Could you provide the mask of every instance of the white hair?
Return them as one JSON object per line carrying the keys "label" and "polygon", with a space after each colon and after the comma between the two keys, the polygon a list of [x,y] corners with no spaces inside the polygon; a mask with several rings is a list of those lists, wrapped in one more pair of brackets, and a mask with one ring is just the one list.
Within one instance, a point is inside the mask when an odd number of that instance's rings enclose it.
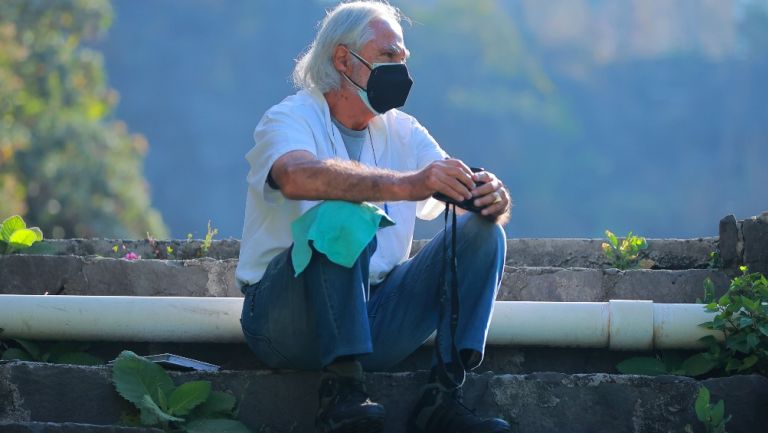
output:
{"label": "white hair", "polygon": [[384,0],[367,0],[341,3],[328,12],[326,16],[319,24],[319,30],[314,40],[307,50],[298,58],[292,76],[295,87],[304,89],[315,88],[324,93],[341,88],[341,81],[342,77],[335,68],[333,62],[333,54],[336,47],[341,43],[356,51],[375,37],[369,25],[372,20],[379,18],[399,24],[405,18],[396,7],[392,6]]}

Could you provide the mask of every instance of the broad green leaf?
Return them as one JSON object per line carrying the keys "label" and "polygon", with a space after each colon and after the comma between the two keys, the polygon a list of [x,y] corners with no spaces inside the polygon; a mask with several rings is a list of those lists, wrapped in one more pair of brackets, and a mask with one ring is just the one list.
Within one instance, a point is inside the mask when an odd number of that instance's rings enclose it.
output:
{"label": "broad green leaf", "polygon": [[3,221],[2,226],[0,226],[0,239],[8,243],[12,234],[17,230],[26,229],[26,225],[22,218],[18,215],[14,215]]}
{"label": "broad green leaf", "polygon": [[[709,322],[705,322],[698,324],[699,327],[703,327],[709,329],[713,329],[713,322],[711,321],[707,321]],[[702,338],[704,338],[703,336]]]}
{"label": "broad green leaf", "polygon": [[715,316],[712,323],[712,329],[721,330],[725,328],[727,322],[721,317],[719,316]]}
{"label": "broad green leaf", "polygon": [[749,326],[753,324],[753,319],[750,317],[741,317],[738,325],[740,329],[742,329]]}
{"label": "broad green leaf", "polygon": [[702,386],[699,390],[695,403],[695,410],[698,420],[702,422],[706,422],[709,414],[708,408],[710,399],[710,392],[706,387]]}
{"label": "broad green leaf", "polygon": [[[157,416],[154,411],[149,409],[138,406],[140,414],[139,420],[141,425],[151,426],[159,424],[160,420]],[[147,395],[146,397],[151,401],[151,398]]]}
{"label": "broad green leaf", "polygon": [[200,405],[193,410],[195,418],[215,418],[223,416],[230,417],[234,411],[236,403],[236,398],[229,393],[217,391],[212,391],[207,399]]}
{"label": "broad green leaf", "polygon": [[719,344],[714,336],[710,335],[705,335],[697,340],[709,346],[715,345]]}
{"label": "broad green leaf", "polygon": [[167,395],[171,394],[174,388],[174,384],[166,372],[159,366],[129,351],[123,351],[114,362],[112,370],[112,380],[119,394],[139,408],[144,404],[144,395],[149,396],[156,404],[160,401],[159,392]]}
{"label": "broad green leaf", "polygon": [[763,323],[759,325],[758,324],[758,328],[761,333],[766,336],[768,336],[768,323]]}
{"label": "broad green leaf", "polygon": [[101,365],[105,364],[104,360],[90,354],[83,352],[67,352],[51,358],[51,362],[59,364],[82,365]]}
{"label": "broad green leaf", "polygon": [[205,401],[209,397],[211,390],[211,382],[207,381],[191,381],[183,384],[176,388],[170,396],[168,403],[169,414],[182,416],[186,415],[194,408]]}
{"label": "broad green leaf", "polygon": [[749,353],[749,344],[747,338],[743,333],[739,335],[735,335],[730,338],[726,342],[726,347],[733,350],[744,353]]}
{"label": "broad green leaf", "polygon": [[[184,419],[172,416],[164,412],[152,399],[149,395],[144,395],[142,399],[140,408],[142,415],[142,423],[145,423],[145,418],[148,422],[152,416],[162,421],[168,421],[183,422]],[[151,416],[145,416],[145,412],[151,413]],[[156,424],[154,422],[144,425],[151,425]]]}
{"label": "broad green leaf", "polygon": [[615,248],[619,245],[617,237],[610,231],[606,229],[605,234],[609,241],[611,245]]}
{"label": "broad green leaf", "polygon": [[658,375],[667,374],[668,370],[663,362],[653,357],[633,357],[619,363],[616,367],[618,371],[624,374],[652,375]]}
{"label": "broad green leaf", "polygon": [[250,433],[250,430],[243,424],[240,421],[228,419],[199,419],[185,424],[185,429],[187,433]]}
{"label": "broad green leaf", "polygon": [[718,301],[718,305],[723,306],[730,304],[731,300],[730,301],[730,297],[728,294],[724,294],[726,295],[721,296]]}
{"label": "broad green leaf", "polygon": [[156,402],[160,409],[165,412],[169,412],[168,409],[168,399],[165,392],[164,392],[158,387],[157,392],[156,394],[157,398]]}
{"label": "broad green leaf", "polygon": [[30,230],[34,233],[36,237],[36,241],[42,241],[43,239],[43,234],[40,228],[36,227],[33,227],[28,230]]}
{"label": "broad green leaf", "polygon": [[41,351],[39,345],[31,341],[26,340],[22,339],[11,339],[22,347],[22,349],[28,353],[34,361],[41,361]]}
{"label": "broad green leaf", "polygon": [[699,353],[687,358],[683,363],[681,367],[686,373],[686,375],[697,376],[707,373],[717,366],[717,362],[709,357],[704,353]]}
{"label": "broad green leaf", "polygon": [[37,241],[37,234],[33,231],[29,229],[20,229],[12,233],[8,241],[9,244],[17,249],[30,247],[33,243]]}
{"label": "broad green leaf", "polygon": [[724,401],[720,399],[714,406],[711,411],[711,420],[713,425],[719,425],[723,421],[724,415]]}
{"label": "broad green leaf", "polygon": [[8,348],[2,355],[1,360],[13,360],[30,361],[34,361],[27,352],[18,348]]}
{"label": "broad green leaf", "polygon": [[752,349],[756,348],[759,344],[759,338],[757,334],[755,333],[749,333],[746,338],[748,349]]}
{"label": "broad green leaf", "polygon": [[743,360],[743,363],[740,369],[742,371],[752,367],[753,366],[757,363],[759,359],[757,355],[750,355]]}
{"label": "broad green leaf", "polygon": [[664,352],[662,355],[662,360],[665,365],[666,370],[671,373],[680,369],[684,360],[680,354],[675,352]]}
{"label": "broad green leaf", "polygon": [[740,369],[742,365],[741,361],[735,358],[730,358],[727,363],[725,367],[726,372],[736,371]]}

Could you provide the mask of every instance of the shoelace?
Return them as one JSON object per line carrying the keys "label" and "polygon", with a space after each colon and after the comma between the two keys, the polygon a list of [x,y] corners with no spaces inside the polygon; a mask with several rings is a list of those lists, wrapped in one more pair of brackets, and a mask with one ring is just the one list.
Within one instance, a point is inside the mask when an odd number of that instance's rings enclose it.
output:
{"label": "shoelace", "polygon": [[463,408],[464,409],[469,412],[473,415],[476,415],[476,409],[474,409],[470,408],[463,403],[463,388],[459,388],[453,392],[451,396],[453,401]]}

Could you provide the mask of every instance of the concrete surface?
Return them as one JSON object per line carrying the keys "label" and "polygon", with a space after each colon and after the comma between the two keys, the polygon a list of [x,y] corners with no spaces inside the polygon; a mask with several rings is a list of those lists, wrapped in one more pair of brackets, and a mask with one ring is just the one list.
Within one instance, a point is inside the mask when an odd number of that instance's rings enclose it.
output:
{"label": "concrete surface", "polygon": [[[725,399],[726,414],[734,414],[734,419],[728,426],[729,433],[756,432],[755,427],[768,425],[768,379],[761,376],[738,376],[698,381],[690,378],[674,376],[649,377],[628,375],[540,373],[525,375],[499,375],[485,373],[470,376],[465,387],[465,402],[484,416],[499,416],[511,422],[518,432],[552,433],[569,432],[575,433],[610,432],[615,433],[682,432],[686,424],[691,424],[696,432],[703,431],[695,416],[693,405],[698,388],[703,385],[713,390],[713,400]],[[75,422],[91,424],[115,423],[128,406],[113,389],[108,368],[64,366],[15,362],[0,365],[0,422]],[[177,383],[193,380],[211,380],[215,389],[230,392],[238,398],[240,419],[254,431],[266,427],[273,433],[310,433],[317,400],[318,374],[308,372],[226,371],[218,373],[172,373]],[[403,433],[405,419],[426,377],[426,373],[374,373],[366,376],[369,393],[387,408],[386,433]]]}

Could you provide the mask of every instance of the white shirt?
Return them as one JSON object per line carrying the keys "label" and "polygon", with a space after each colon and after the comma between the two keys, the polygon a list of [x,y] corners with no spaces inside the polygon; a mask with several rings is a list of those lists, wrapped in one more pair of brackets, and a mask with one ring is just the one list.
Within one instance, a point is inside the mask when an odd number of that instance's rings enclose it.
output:
{"label": "white shirt", "polygon": [[[236,271],[236,278],[241,287],[257,282],[261,279],[270,261],[292,244],[290,223],[319,202],[286,199],[281,192],[267,185],[267,176],[274,162],[284,154],[297,150],[309,151],[319,159],[349,159],[340,133],[331,120],[328,106],[323,94],[314,90],[302,90],[269,109],[262,118],[254,132],[255,146],[245,155],[250,167],[244,224],[239,261]],[[362,148],[360,159],[361,164],[404,172],[416,171],[436,160],[444,159],[447,155],[427,131],[411,116],[394,109],[372,119],[369,125],[371,142]],[[408,258],[413,237],[415,218],[432,219],[443,209],[436,200],[430,199],[421,202],[386,202],[387,213],[397,224],[377,231],[377,249],[370,262],[369,277],[372,284],[383,280],[391,269]],[[385,203],[374,203],[383,208]]]}

